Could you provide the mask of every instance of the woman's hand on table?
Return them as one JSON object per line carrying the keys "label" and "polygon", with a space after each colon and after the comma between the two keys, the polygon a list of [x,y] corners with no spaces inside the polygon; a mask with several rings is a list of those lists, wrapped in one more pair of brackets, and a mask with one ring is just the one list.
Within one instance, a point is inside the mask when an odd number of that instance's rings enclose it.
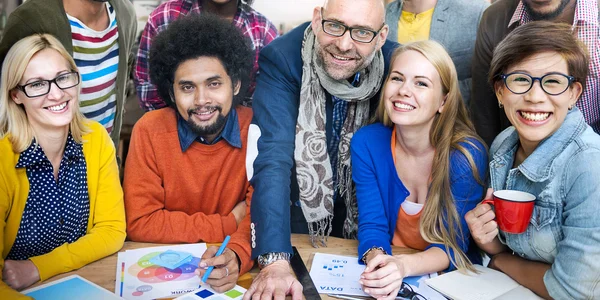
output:
{"label": "woman's hand on table", "polygon": [[195,272],[201,279],[207,270],[206,269],[210,266],[214,266],[213,270],[206,281],[214,290],[220,293],[227,291],[235,287],[237,281],[239,276],[239,262],[236,253],[227,247],[221,255],[215,257],[215,255],[218,250],[218,246],[209,246],[202,256],[199,265]]}
{"label": "woman's hand on table", "polygon": [[393,256],[381,253],[369,259],[367,258],[368,262],[364,272],[361,275],[359,282],[362,286],[364,292],[379,300],[395,299],[400,288],[403,280],[407,273],[406,267],[402,260],[402,256]]}
{"label": "woman's hand on table", "polygon": [[28,287],[40,280],[39,273],[37,268],[34,263],[30,260],[17,261],[15,260],[4,260],[4,266],[2,272],[4,282],[13,289],[19,291]]}

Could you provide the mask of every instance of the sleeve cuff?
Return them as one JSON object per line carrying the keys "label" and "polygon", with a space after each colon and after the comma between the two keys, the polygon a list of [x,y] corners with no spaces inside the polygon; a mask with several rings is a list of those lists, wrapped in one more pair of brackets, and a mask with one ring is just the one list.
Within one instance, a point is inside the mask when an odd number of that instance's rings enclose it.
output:
{"label": "sleeve cuff", "polygon": [[390,245],[389,241],[380,240],[376,239],[370,239],[359,243],[358,252],[358,260],[359,264],[365,264],[362,260],[362,258],[365,253],[366,252],[373,247],[382,247],[385,251],[386,253],[391,255],[392,253],[391,245]]}
{"label": "sleeve cuff", "polygon": [[240,271],[239,275],[241,276],[247,272],[253,267],[254,263],[250,256],[249,250],[249,245],[246,247],[242,246],[237,243],[230,243],[228,246],[237,256],[239,259],[241,264],[240,267]]}

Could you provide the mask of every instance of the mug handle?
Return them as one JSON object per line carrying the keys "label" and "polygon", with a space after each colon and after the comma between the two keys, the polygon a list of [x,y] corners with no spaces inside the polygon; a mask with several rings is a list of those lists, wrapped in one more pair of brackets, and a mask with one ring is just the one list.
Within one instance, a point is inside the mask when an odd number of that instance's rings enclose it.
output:
{"label": "mug handle", "polygon": [[488,204],[492,206],[493,208],[494,204],[494,200],[492,199],[485,199],[480,203],[483,204]]}

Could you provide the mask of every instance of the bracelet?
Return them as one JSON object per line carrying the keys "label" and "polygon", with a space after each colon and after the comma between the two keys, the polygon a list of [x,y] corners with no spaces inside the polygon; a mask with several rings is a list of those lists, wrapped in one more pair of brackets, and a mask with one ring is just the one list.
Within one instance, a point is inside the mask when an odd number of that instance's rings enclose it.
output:
{"label": "bracelet", "polygon": [[373,246],[364,253],[361,259],[365,265],[366,263],[367,265],[367,257],[370,252],[374,250],[379,250],[383,252],[384,254],[388,254],[387,253],[383,247],[381,247]]}

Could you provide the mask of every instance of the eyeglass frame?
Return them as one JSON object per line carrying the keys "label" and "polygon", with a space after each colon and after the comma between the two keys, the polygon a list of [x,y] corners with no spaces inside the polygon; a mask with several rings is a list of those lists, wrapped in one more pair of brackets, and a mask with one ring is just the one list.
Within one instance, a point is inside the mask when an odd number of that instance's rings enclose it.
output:
{"label": "eyeglass frame", "polygon": [[[350,31],[350,36],[352,40],[357,42],[366,44],[370,43],[374,40],[384,27],[386,25],[385,22],[382,25],[379,30],[375,31],[370,29],[358,27],[351,27],[341,22],[333,20],[330,20],[324,19],[322,13],[324,9],[321,6],[320,14],[321,20],[321,24],[323,32],[334,37],[340,37],[344,36],[346,32]],[[364,30],[373,33],[373,36],[370,41],[362,41],[358,40],[353,37],[352,30]],[[325,23],[327,22],[334,23],[343,27],[345,29],[344,30],[340,35],[336,35],[326,31],[325,28]]]}
{"label": "eyeglass frame", "polygon": [[[403,281],[397,295],[400,297],[406,298],[410,300],[422,300],[422,299],[426,300],[427,298],[421,294],[415,292],[409,284]],[[408,293],[400,293],[404,291],[408,291]],[[422,298],[417,298],[420,297]]]}
{"label": "eyeglass frame", "polygon": [[[502,79],[506,88],[514,94],[519,95],[524,94],[528,92],[532,89],[534,84],[536,80],[538,81],[542,90],[547,94],[553,96],[557,96],[567,91],[572,84],[577,81],[575,77],[558,72],[552,72],[544,75],[540,77],[535,77],[523,72],[512,72],[507,74],[501,74],[497,75]],[[545,77],[552,75],[559,75],[563,76],[568,79],[568,83],[565,89],[559,93],[552,94],[545,90],[544,86],[542,85],[542,81]],[[519,74],[524,75],[531,78],[531,82],[530,86],[526,91],[518,93],[513,91],[508,85],[507,80],[508,77],[515,74]]]}
{"label": "eyeglass frame", "polygon": [[[64,90],[74,87],[80,84],[81,82],[80,75],[79,77],[79,72],[73,71],[71,72],[63,73],[50,80],[46,80],[42,79],[22,85],[17,84],[16,88],[17,88],[23,92],[28,98],[34,98],[44,96],[50,93],[52,83],[54,83],[59,89]],[[26,87],[33,84],[39,83],[40,82],[48,82],[48,91],[42,94],[33,96],[30,96],[25,90]],[[59,86],[59,85],[56,81],[58,78],[68,74],[76,74],[77,81],[74,85],[67,87],[64,88]]]}

